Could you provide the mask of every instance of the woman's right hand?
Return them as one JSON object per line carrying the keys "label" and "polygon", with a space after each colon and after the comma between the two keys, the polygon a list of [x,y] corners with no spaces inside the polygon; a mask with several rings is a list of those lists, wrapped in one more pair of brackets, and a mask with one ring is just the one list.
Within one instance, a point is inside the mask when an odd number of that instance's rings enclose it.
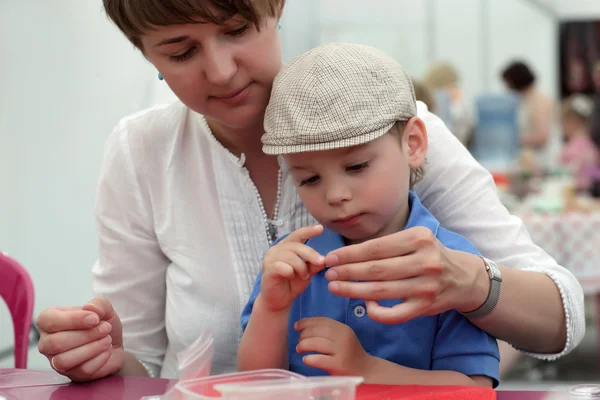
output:
{"label": "woman's right hand", "polygon": [[320,225],[303,227],[293,232],[269,249],[263,261],[261,284],[261,294],[262,302],[269,311],[280,311],[289,308],[296,297],[306,289],[312,277],[325,267],[324,257],[315,250],[304,244],[309,239],[322,233],[324,228]]}
{"label": "woman's right hand", "polygon": [[124,361],[124,353],[122,343],[122,325],[110,302],[103,298],[96,298],[82,307],[51,307],[43,311],[38,317],[36,321],[41,336],[38,346],[40,353],[46,356],[54,370],[74,381],[83,382],[100,378],[116,373],[122,368]]}

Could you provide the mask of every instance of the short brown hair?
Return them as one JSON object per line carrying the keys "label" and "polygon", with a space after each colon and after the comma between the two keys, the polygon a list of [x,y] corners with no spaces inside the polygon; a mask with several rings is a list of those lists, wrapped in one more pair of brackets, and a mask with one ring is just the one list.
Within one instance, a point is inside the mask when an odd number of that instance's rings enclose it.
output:
{"label": "short brown hair", "polygon": [[517,61],[506,66],[502,73],[502,78],[509,87],[510,88],[518,92],[523,92],[534,84],[536,78],[533,72],[525,62]]}
{"label": "short brown hair", "polygon": [[143,49],[140,36],[157,26],[163,26],[179,24],[208,22],[220,25],[234,16],[239,15],[246,20],[260,27],[265,17],[278,16],[285,0],[103,0],[104,9],[108,16],[134,45],[143,52]]}
{"label": "short brown hair", "polygon": [[[425,174],[425,162],[421,166],[415,169],[411,168],[410,175],[410,180],[409,187],[412,189],[415,184],[419,182],[424,178]],[[389,132],[390,133],[401,139],[403,135],[407,122],[408,121],[398,121],[392,127]]]}

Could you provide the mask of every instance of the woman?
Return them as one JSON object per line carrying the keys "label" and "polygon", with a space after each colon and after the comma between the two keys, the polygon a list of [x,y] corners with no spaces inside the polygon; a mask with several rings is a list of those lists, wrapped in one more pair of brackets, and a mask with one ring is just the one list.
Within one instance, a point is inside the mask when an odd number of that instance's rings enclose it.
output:
{"label": "woman", "polygon": [[440,62],[431,66],[425,75],[424,80],[425,85],[436,94],[439,99],[446,99],[444,106],[447,109],[443,110],[446,115],[446,123],[463,145],[467,146],[470,141],[474,124],[472,112],[469,108],[463,92],[460,86],[460,82],[459,75],[454,66],[448,62]]}
{"label": "woman", "polygon": [[537,165],[543,169],[552,168],[555,160],[554,148],[555,144],[552,134],[553,128],[553,104],[551,99],[537,88],[535,84],[536,77],[527,64],[519,61],[508,65],[502,72],[502,78],[506,87],[517,94],[521,100],[521,105],[519,111],[519,126],[522,149],[535,155]]}
{"label": "woman", "polygon": [[[227,1],[205,0],[103,0],[107,14],[160,73],[181,101],[141,112],[123,119],[109,138],[99,184],[96,210],[100,245],[98,261],[93,270],[93,287],[98,297],[83,307],[48,308],[37,319],[42,335],[39,347],[54,369],[79,382],[114,374],[173,377],[177,375],[176,354],[194,341],[203,328],[213,331],[216,349],[211,373],[233,371],[241,332],[239,318],[268,247],[276,237],[314,222],[299,200],[285,165],[262,153],[263,116],[273,80],[282,65],[278,27],[284,0]],[[470,319],[487,332],[548,360],[568,352],[581,341],[584,327],[582,291],[575,278],[531,242],[520,221],[510,216],[499,201],[491,179],[436,117],[421,104],[419,114],[428,127],[430,141],[428,175],[415,189],[440,222],[470,239],[482,253],[500,263],[503,276],[502,294],[496,307],[484,317]],[[330,288],[336,294],[374,299],[411,296],[419,307],[378,310],[379,320],[392,323],[453,308],[467,313],[489,303],[491,283],[484,261],[476,256],[446,249],[432,238],[410,230],[380,240],[347,247],[327,257],[339,277]],[[408,277],[403,262],[419,267]],[[362,278],[379,282],[345,282]]]}

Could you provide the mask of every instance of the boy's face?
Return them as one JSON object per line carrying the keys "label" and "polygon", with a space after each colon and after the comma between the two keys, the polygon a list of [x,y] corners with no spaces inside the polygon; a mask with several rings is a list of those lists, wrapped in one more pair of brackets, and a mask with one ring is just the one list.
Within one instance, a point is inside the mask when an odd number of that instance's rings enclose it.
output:
{"label": "boy's face", "polygon": [[416,117],[408,122],[401,138],[394,134],[389,133],[369,143],[355,147],[286,155],[285,158],[296,183],[300,197],[309,211],[321,224],[345,237],[352,243],[359,242],[397,232],[404,227],[408,214],[408,195],[411,168],[418,168],[423,163],[427,147],[426,131],[422,122]]}

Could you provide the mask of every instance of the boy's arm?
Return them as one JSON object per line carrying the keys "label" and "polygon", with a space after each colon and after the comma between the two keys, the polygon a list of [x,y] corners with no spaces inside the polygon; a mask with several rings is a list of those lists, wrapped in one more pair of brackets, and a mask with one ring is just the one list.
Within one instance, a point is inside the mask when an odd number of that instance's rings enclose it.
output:
{"label": "boy's arm", "polygon": [[281,311],[273,312],[266,309],[262,304],[260,293],[256,298],[247,326],[242,338],[238,351],[238,371],[242,371],[271,368],[288,369],[288,328],[290,312],[290,308]]}
{"label": "boy's arm", "polygon": [[468,376],[460,372],[443,370],[420,370],[402,366],[378,357],[370,357],[364,374],[365,383],[372,384],[405,385],[434,385],[473,386],[492,387],[493,383],[492,379],[486,376]]}

